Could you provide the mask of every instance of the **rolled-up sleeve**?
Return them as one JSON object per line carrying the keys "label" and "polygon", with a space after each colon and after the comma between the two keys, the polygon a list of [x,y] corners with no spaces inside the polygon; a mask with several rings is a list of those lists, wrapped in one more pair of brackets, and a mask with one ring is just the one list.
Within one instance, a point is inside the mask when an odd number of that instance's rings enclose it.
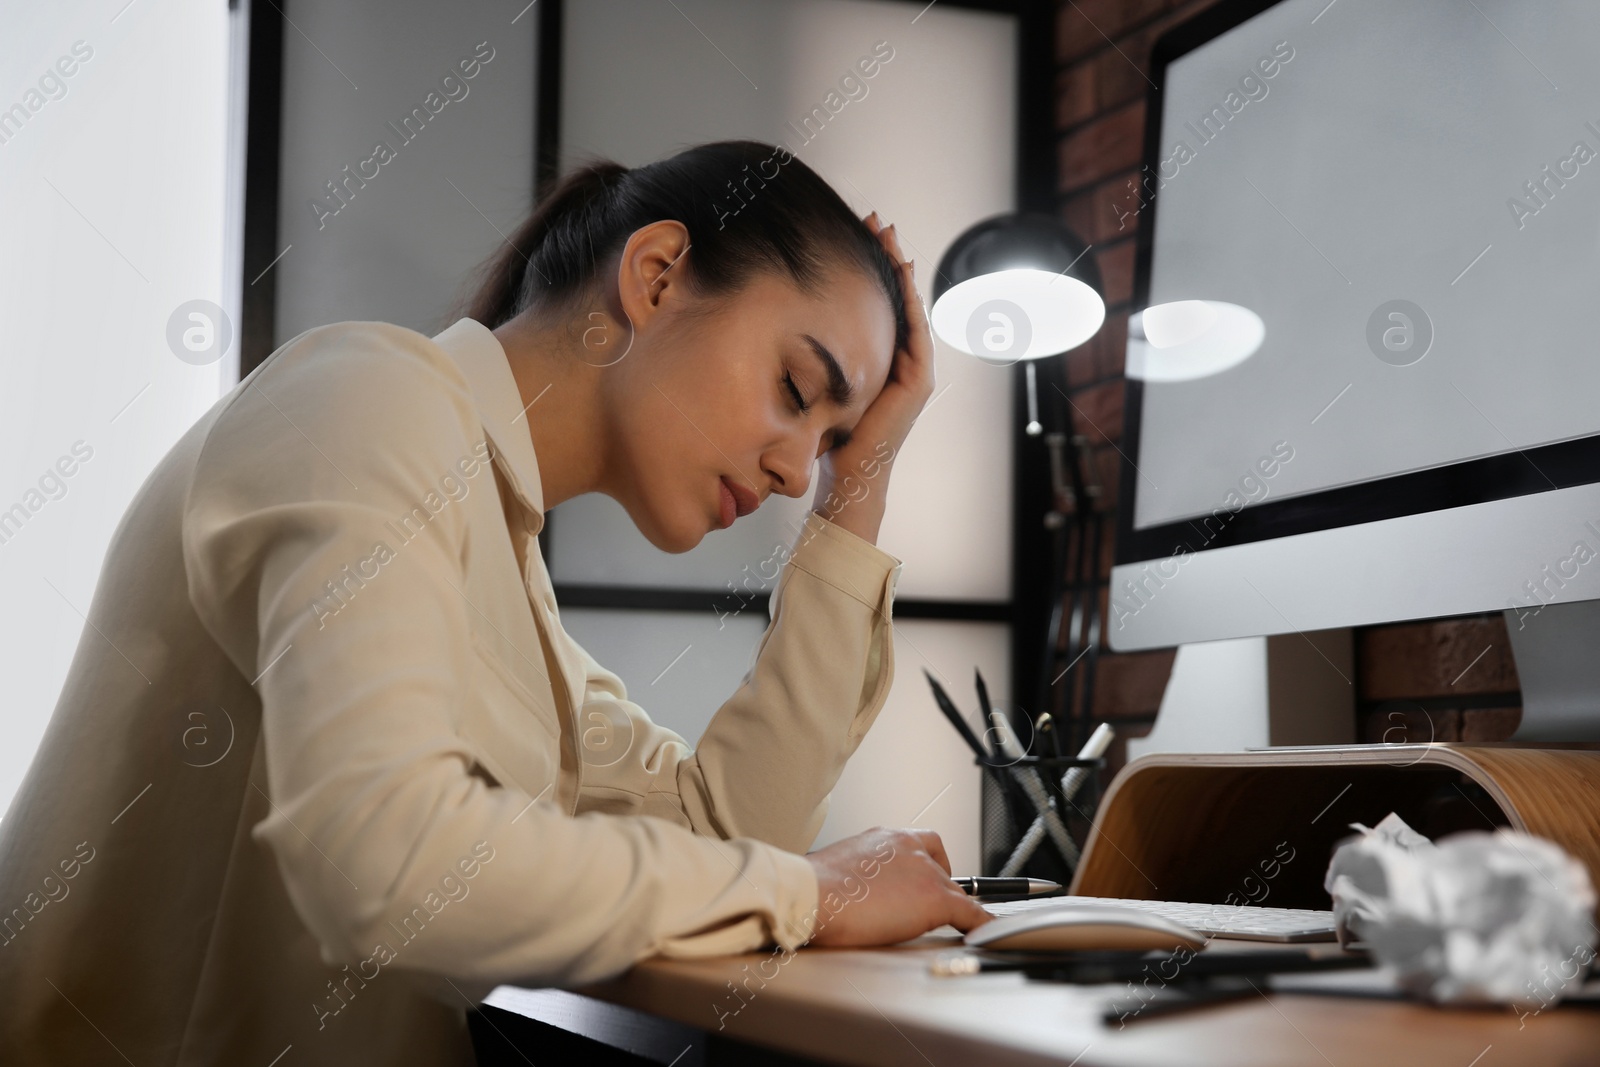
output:
{"label": "rolled-up sleeve", "polygon": [[[565,814],[558,807],[474,773],[474,751],[458,734],[474,654],[464,572],[471,532],[464,507],[429,503],[441,478],[484,447],[465,378],[426,337],[379,324],[340,324],[304,334],[258,373],[212,424],[193,474],[182,526],[190,598],[209,631],[259,693],[269,812],[251,831],[271,851],[291,902],[331,965],[372,959],[387,947],[396,966],[477,983],[580,984],[612,976],[644,957],[664,951],[739,951],[773,941],[792,948],[807,939],[818,898],[809,861],[748,834],[719,840],[655,815]],[[402,540],[396,524],[422,505],[433,513],[421,534]],[[798,841],[809,814],[787,820],[777,838]],[[427,927],[413,938],[401,938],[420,919]]]}
{"label": "rolled-up sleeve", "polygon": [[699,832],[726,838],[752,837],[797,853],[811,847],[827,815],[829,793],[885,702],[893,676],[892,597],[901,569],[900,560],[813,512],[807,518],[770,600],[770,618],[751,667],[738,690],[721,706],[693,750],[679,735],[652,722],[643,709],[629,701],[621,679],[584,654],[588,675],[584,700],[614,702],[629,718],[632,744],[628,757],[601,768],[586,768],[586,792],[615,811],[633,799],[637,810],[675,818]]}

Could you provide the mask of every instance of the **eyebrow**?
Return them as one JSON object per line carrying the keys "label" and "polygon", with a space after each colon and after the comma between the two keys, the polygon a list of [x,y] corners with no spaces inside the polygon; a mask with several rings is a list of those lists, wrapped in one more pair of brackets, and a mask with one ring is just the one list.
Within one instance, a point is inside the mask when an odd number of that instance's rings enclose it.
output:
{"label": "eyebrow", "polygon": [[837,407],[847,407],[855,397],[855,390],[845,375],[838,361],[828,348],[810,334],[801,334],[802,338],[810,347],[824,367],[828,381],[827,391],[830,398]]}

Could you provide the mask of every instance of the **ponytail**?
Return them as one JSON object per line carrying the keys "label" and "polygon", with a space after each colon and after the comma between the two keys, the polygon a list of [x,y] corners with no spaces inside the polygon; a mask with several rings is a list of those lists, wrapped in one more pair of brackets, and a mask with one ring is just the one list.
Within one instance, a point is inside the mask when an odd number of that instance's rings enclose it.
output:
{"label": "ponytail", "polygon": [[899,271],[875,235],[823,179],[785,148],[753,141],[721,141],[694,146],[665,159],[632,170],[609,160],[593,161],[565,175],[495,254],[477,270],[475,291],[458,313],[494,329],[530,307],[561,309],[582,298],[596,281],[598,269],[641,227],[660,220],[680,221],[690,233],[685,275],[696,294],[712,296],[733,294],[761,270],[786,276],[808,293],[816,293],[829,267],[849,266],[877,282],[888,300],[896,325],[895,350],[905,346],[909,331]]}
{"label": "ponytail", "polygon": [[455,317],[469,317],[492,329],[515,317],[529,302],[528,297],[537,293],[529,281],[545,281],[534,260],[548,242],[560,245],[564,234],[571,231],[573,220],[587,220],[628,169],[612,161],[597,161],[566,174],[506,241],[478,270],[476,290]]}

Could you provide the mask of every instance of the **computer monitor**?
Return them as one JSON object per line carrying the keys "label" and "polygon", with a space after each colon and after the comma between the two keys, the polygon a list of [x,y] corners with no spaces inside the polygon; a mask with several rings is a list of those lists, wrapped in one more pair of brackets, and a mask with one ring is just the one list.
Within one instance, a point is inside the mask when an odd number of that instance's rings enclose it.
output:
{"label": "computer monitor", "polygon": [[1504,609],[1524,681],[1524,738],[1587,739],[1600,733],[1600,375],[1600,63],[1600,6],[1589,0],[1408,0],[1225,2],[1162,37],[1153,54],[1143,167],[1110,210],[1139,233],[1127,369],[1121,507],[1106,626],[1117,651]]}

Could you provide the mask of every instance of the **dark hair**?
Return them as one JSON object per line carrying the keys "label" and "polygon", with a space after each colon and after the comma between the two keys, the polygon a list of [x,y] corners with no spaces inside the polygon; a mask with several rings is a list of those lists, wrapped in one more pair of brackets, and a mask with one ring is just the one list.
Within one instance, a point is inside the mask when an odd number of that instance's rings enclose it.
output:
{"label": "dark hair", "polygon": [[690,246],[685,258],[693,291],[708,296],[732,295],[762,269],[783,274],[808,293],[815,293],[828,267],[844,264],[877,281],[890,302],[896,325],[895,351],[905,346],[908,333],[899,269],[867,226],[820,176],[785,148],[750,140],[703,143],[633,170],[608,160],[591,161],[563,177],[499,251],[479,268],[476,293],[463,304],[461,313],[493,329],[531,306],[566,309],[582,298],[595,280],[597,270],[639,228],[659,220],[679,220],[688,230]]}

